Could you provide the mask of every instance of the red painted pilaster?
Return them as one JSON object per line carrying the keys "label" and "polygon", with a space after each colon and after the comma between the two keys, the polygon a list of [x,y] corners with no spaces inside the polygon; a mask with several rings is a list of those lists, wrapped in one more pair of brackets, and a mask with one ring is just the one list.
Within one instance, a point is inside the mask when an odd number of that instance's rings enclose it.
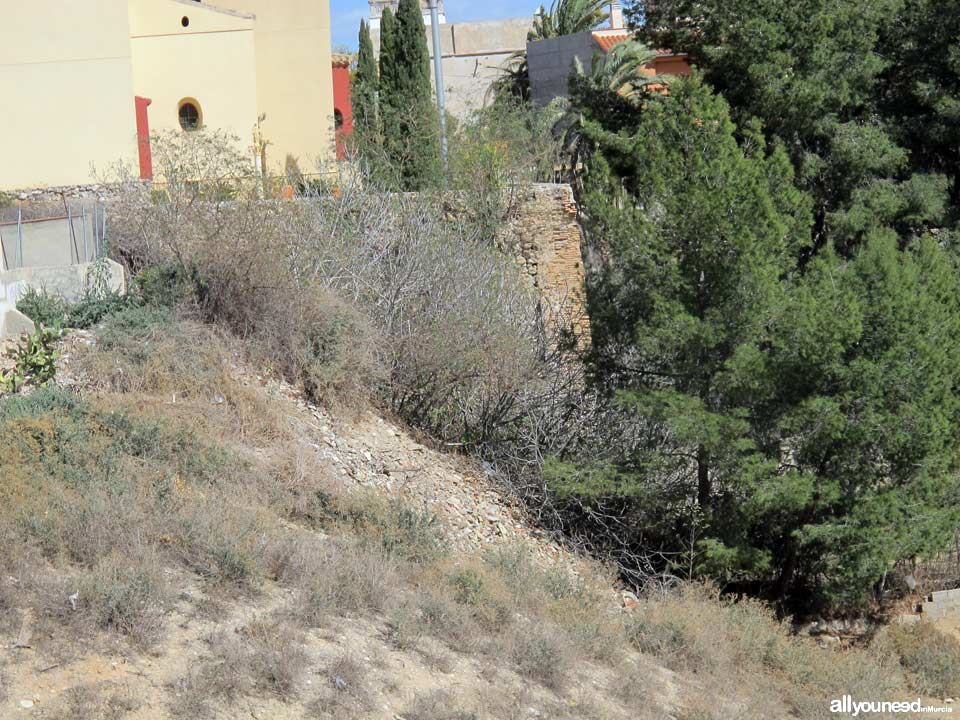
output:
{"label": "red painted pilaster", "polygon": [[135,99],[140,176],[144,180],[152,180],[153,176],[148,107],[152,104],[152,100],[138,96]]}

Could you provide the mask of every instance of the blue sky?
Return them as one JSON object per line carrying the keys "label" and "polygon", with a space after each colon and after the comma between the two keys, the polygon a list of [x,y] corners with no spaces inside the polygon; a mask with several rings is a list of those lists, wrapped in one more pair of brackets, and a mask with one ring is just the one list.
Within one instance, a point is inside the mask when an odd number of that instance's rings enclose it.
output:
{"label": "blue sky", "polygon": [[[524,16],[532,17],[535,10],[541,3],[549,5],[548,0],[443,0],[448,22],[454,22]],[[357,36],[360,20],[368,17],[369,7],[367,0],[330,0],[331,10],[332,40],[334,47],[343,45],[354,50],[357,45]]]}

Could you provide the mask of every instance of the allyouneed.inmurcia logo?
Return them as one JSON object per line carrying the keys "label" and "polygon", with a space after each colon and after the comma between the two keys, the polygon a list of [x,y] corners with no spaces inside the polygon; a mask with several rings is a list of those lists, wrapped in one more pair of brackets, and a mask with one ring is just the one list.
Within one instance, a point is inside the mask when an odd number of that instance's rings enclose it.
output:
{"label": "allyouneed.inmurcia logo", "polygon": [[927,706],[919,699],[912,701],[855,701],[850,695],[846,695],[841,698],[832,700],[830,707],[831,713],[840,713],[855,717],[871,713],[918,713],[941,714],[953,714],[953,706]]}

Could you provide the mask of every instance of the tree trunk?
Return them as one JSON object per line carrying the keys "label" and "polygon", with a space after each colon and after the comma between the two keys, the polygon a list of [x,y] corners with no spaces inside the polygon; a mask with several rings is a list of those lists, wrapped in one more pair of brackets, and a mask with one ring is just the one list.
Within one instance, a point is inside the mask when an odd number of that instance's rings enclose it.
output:
{"label": "tree trunk", "polygon": [[951,203],[955,208],[960,202],[960,159],[954,165],[953,181],[951,191]]}
{"label": "tree trunk", "polygon": [[793,579],[796,570],[797,560],[796,549],[791,546],[773,590],[773,600],[778,608],[778,615],[782,615],[787,592]]}
{"label": "tree trunk", "polygon": [[698,505],[704,509],[708,508],[712,492],[709,471],[708,455],[705,446],[700,446],[697,451]]}

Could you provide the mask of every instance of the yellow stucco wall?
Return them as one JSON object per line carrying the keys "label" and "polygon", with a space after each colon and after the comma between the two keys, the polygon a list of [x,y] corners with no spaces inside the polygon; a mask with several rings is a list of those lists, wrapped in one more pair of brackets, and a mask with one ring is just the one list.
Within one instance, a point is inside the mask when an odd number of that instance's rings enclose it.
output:
{"label": "yellow stucco wall", "polygon": [[205,127],[226,130],[238,136],[244,146],[252,145],[257,116],[266,114],[262,128],[270,171],[282,171],[288,153],[297,158],[304,173],[318,172],[318,164],[331,165],[334,157],[333,107],[329,7],[328,0],[217,0],[213,3],[184,0],[33,0],[5,4],[0,28],[0,82],[10,101],[3,109],[0,139],[0,189],[81,184],[94,180],[91,164],[102,170],[121,159],[137,167],[135,94],[152,99],[149,116],[152,131],[179,128],[178,107],[185,98],[198,100]]}
{"label": "yellow stucco wall", "polygon": [[317,161],[329,163],[334,159],[333,103],[329,1],[325,0],[215,0],[218,6],[256,15],[255,32],[258,109],[267,116],[262,128],[265,138],[271,143],[267,149],[268,163],[272,172],[282,170],[287,153],[298,159],[301,170],[306,173],[317,172]]}
{"label": "yellow stucco wall", "polygon": [[[195,99],[202,113],[203,126],[227,131],[237,136],[243,147],[253,146],[253,130],[257,120],[256,59],[253,18],[236,13],[224,13],[191,1],[165,0],[130,0],[130,41],[133,64],[133,84],[136,95],[150,98],[149,116],[151,132],[179,128],[178,111],[182,100]],[[189,21],[184,27],[183,18]]]}
{"label": "yellow stucco wall", "polygon": [[31,0],[27,2],[4,2],[0,32],[0,82],[5,98],[0,116],[0,189],[77,184],[92,182],[91,162],[101,171],[114,161],[135,159],[136,131],[127,6],[128,0],[86,0],[82,3],[59,0]]}

